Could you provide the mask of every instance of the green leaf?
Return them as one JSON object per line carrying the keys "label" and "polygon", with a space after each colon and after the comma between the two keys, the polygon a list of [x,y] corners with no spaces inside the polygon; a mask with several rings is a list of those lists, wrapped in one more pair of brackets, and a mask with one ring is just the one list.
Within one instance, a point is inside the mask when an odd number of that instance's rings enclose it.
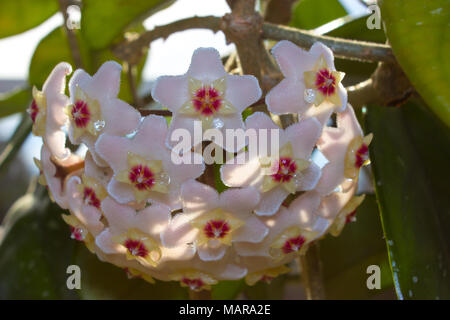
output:
{"label": "green leaf", "polygon": [[446,0],[384,0],[379,1],[382,15],[385,25],[388,38],[399,63],[413,85],[430,107],[449,127],[450,125],[450,81],[450,62],[448,58],[450,54],[450,2]]}
{"label": "green leaf", "polygon": [[382,29],[368,29],[366,23],[368,18],[369,17],[365,16],[347,23],[327,33],[327,35],[335,37],[350,39],[355,40],[368,41],[380,43],[385,43],[386,37]]}
{"label": "green leaf", "polygon": [[77,299],[76,292],[67,289],[66,282],[66,269],[70,265],[74,247],[74,242],[70,240],[68,228],[60,217],[61,210],[56,204],[50,204],[45,188],[39,186],[39,191],[33,194],[28,194],[16,201],[9,211],[4,221],[5,235],[0,244],[0,299]]}
{"label": "green leaf", "polygon": [[313,29],[331,21],[335,19],[346,15],[347,13],[338,0],[301,0],[294,6],[293,11],[292,19],[290,25],[294,27],[308,30]]}
{"label": "green leaf", "polygon": [[[54,67],[61,61],[65,61],[74,66],[72,55],[70,50],[66,33],[62,27],[58,27],[41,40],[33,55],[30,65],[29,74],[29,83],[41,88],[46,79]],[[109,49],[99,50],[93,50],[89,48],[81,35],[77,33],[77,37],[85,70],[92,75],[96,72],[99,67],[105,62],[109,60],[114,60],[120,63],[122,62],[115,58]],[[132,97],[129,84],[125,70],[122,70],[122,78],[119,98],[131,103]],[[137,67],[137,86],[140,82],[143,69],[147,55],[144,55],[144,57]]]}
{"label": "green leaf", "polygon": [[165,0],[111,0],[107,1],[93,0],[84,0],[83,3],[81,25],[81,31],[89,46],[94,49],[103,49],[110,45],[113,41],[121,35],[121,33],[134,24],[138,24],[144,19],[154,13],[172,4],[173,0],[169,1]]}
{"label": "green leaf", "polygon": [[87,250],[83,244],[77,247],[77,253],[75,259],[75,264],[81,267],[81,289],[79,293],[82,299],[163,299],[188,299],[187,289],[180,287],[179,282],[166,282],[158,281],[154,284],[150,284],[141,279],[129,279],[124,271],[113,265],[105,262],[101,262],[98,258]]}
{"label": "green leaf", "polygon": [[366,118],[366,131],[375,134],[370,150],[377,197],[379,204],[384,232],[387,243],[392,272],[398,297],[402,299],[450,299],[449,267],[450,219],[448,188],[450,177],[448,162],[450,158],[450,130],[425,108],[412,100],[400,108],[388,108],[369,106]]}
{"label": "green leaf", "polygon": [[[0,244],[0,299],[76,299],[80,298],[85,299],[188,299],[187,291],[176,282],[162,282],[158,281],[153,285],[139,279],[128,279],[124,271],[110,264],[102,262],[87,250],[84,245],[77,243],[69,237],[70,232],[68,227],[61,218],[61,209],[55,204],[50,204],[46,190],[40,186],[38,192],[21,197],[11,208],[5,218],[5,235]],[[66,271],[68,266],[74,264],[80,266],[81,272],[81,290],[68,290],[66,284],[68,275]],[[230,289],[222,288],[222,294],[232,294]]]}
{"label": "green leaf", "polygon": [[0,2],[0,38],[6,37],[23,32],[40,24],[46,20],[58,11],[58,2],[55,0],[18,0],[10,1],[4,0]]}
{"label": "green leaf", "polygon": [[74,64],[71,52],[69,48],[67,37],[63,28],[62,27],[58,27],[51,32],[40,41],[32,57],[30,65],[28,78],[31,85],[34,85],[40,89],[54,67],[61,61],[65,61],[69,63],[73,66]]}
{"label": "green leaf", "polygon": [[[320,253],[323,264],[323,271],[325,282],[326,295],[328,299],[366,299],[371,298],[376,295],[393,286],[392,278],[390,272],[388,257],[385,242],[382,238],[383,234],[376,201],[375,196],[371,195],[367,195],[361,206],[357,210],[357,221],[354,223],[347,224],[339,237],[328,236],[324,239],[320,241]],[[371,265],[376,265],[380,266],[381,272],[381,290],[369,290],[366,285],[366,280],[370,275],[366,273],[367,267]]]}
{"label": "green leaf", "polygon": [[13,90],[9,92],[4,93],[0,93],[0,118],[16,113],[24,111],[27,109],[31,101],[31,90],[27,87],[21,87]]}
{"label": "green leaf", "polygon": [[216,285],[213,286],[211,294],[212,299],[217,300],[232,300],[236,299],[239,294],[242,290],[244,288],[245,284],[244,280],[239,280],[235,281],[221,281]]}
{"label": "green leaf", "polygon": [[[214,167],[215,186],[215,187],[218,192],[221,193],[229,188],[223,182],[220,175],[221,166],[223,165],[218,164],[214,164],[213,163]],[[226,161],[226,154],[224,157],[224,161]]]}

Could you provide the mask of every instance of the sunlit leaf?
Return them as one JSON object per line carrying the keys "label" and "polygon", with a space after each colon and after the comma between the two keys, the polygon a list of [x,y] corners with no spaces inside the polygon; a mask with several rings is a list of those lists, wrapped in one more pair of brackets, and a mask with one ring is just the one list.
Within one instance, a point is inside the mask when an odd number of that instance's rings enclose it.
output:
{"label": "sunlit leaf", "polygon": [[448,58],[450,54],[450,2],[446,0],[384,0],[379,2],[389,41],[397,58],[399,63],[413,85],[430,107],[449,127],[450,125],[450,62]]}
{"label": "sunlit leaf", "polygon": [[342,25],[338,28],[331,31],[326,34],[330,36],[349,39],[367,41],[381,43],[385,43],[386,37],[382,29],[368,29],[366,24],[369,17],[365,16]]}
{"label": "sunlit leaf", "polygon": [[294,6],[292,15],[292,19],[290,25],[294,27],[305,29],[312,29],[318,27],[335,19],[346,15],[347,13],[338,0],[301,0]]}
{"label": "sunlit leaf", "polygon": [[448,195],[448,183],[450,176],[448,168],[450,135],[450,130],[425,108],[414,102],[410,102],[400,108],[386,108],[375,106],[369,106],[366,118],[366,131],[375,134],[370,149],[377,197],[381,214],[385,238],[387,242],[392,271],[398,297],[406,299],[450,299],[449,271],[450,267],[449,253],[450,233],[450,199]]}
{"label": "sunlit leaf", "polygon": [[4,0],[0,2],[0,38],[6,37],[23,32],[40,24],[46,20],[58,11],[58,0]]}
{"label": "sunlit leaf", "polygon": [[106,1],[94,0],[84,0],[83,3],[81,25],[81,31],[90,47],[94,49],[103,49],[112,43],[124,30],[133,25],[141,23],[143,19],[171,4],[174,0],[110,0]]}
{"label": "sunlit leaf", "polygon": [[[70,63],[75,68],[66,33],[62,27],[58,27],[41,40],[33,55],[30,66],[29,73],[29,83],[40,88],[43,84],[53,68],[61,61],[65,61]],[[114,57],[109,49],[99,50],[91,50],[83,39],[83,35],[77,34],[78,41],[85,70],[90,74],[94,74],[103,63],[109,60],[114,60],[120,63],[122,62]],[[121,89],[119,95],[120,98],[130,103],[132,102],[132,96],[127,78],[126,69],[122,73]],[[142,71],[147,55],[146,54],[137,67],[137,85],[139,85],[141,79]]]}
{"label": "sunlit leaf", "polygon": [[74,62],[72,56],[69,46],[67,37],[63,28],[62,27],[58,27],[51,32],[40,41],[32,57],[29,70],[29,77],[28,77],[30,85],[34,85],[40,89],[54,67],[61,61],[65,61],[74,66]]}

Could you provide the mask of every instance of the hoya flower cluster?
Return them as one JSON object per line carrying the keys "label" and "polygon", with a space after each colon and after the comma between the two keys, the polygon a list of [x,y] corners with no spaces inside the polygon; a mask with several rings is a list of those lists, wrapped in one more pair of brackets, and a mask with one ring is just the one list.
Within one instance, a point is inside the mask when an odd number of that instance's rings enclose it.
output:
{"label": "hoya flower cluster", "polygon": [[[219,281],[245,278],[248,284],[267,281],[290,270],[286,265],[306,250],[309,244],[329,233],[337,236],[347,222],[354,220],[355,211],[364,196],[356,196],[359,169],[368,162],[368,146],[371,136],[364,137],[341,82],[343,74],[335,70],[332,51],[320,43],[315,43],[308,52],[287,41],[282,41],[274,47],[272,52],[285,78],[266,95],[265,100],[270,113],[255,112],[243,121],[242,112],[261,98],[262,92],[255,77],[226,74],[216,49],[202,48],[195,51],[187,73],[180,76],[163,76],[158,79],[152,91],[153,99],[172,112],[170,126],[164,117],[152,115],[144,117],[133,107],[117,98],[120,85],[121,66],[114,62],[105,62],[93,77],[81,69],[74,72],[68,84],[70,97],[65,96],[66,78],[72,71],[67,62],[56,65],[40,92],[34,88],[30,114],[34,123],[33,133],[43,138],[41,157],[36,162],[41,172],[40,182],[47,186],[51,197],[61,208],[68,209],[71,215],[63,215],[64,221],[70,226],[71,237],[82,242],[101,259],[124,269],[130,277],[140,277],[150,282],[155,278],[165,281],[177,281],[193,290],[208,289]],[[229,188],[219,194],[214,187],[201,182],[206,166],[201,154],[195,149],[203,140],[191,140],[188,150],[183,151],[182,158],[197,159],[188,163],[176,163],[172,160],[174,145],[170,135],[180,128],[195,136],[195,123],[200,123],[203,130],[213,128],[225,133],[226,129],[279,129],[278,158],[250,156],[245,141],[231,146],[224,142],[214,141],[217,145],[235,156],[220,167],[220,179]],[[294,114],[299,121],[282,130],[272,119],[281,114]],[[83,159],[66,148],[66,136],[73,145],[85,145],[88,150]],[[314,155],[321,152],[327,161],[319,163]],[[336,116],[335,125],[330,125],[334,112]],[[239,163],[234,160],[240,157],[247,159]]]}

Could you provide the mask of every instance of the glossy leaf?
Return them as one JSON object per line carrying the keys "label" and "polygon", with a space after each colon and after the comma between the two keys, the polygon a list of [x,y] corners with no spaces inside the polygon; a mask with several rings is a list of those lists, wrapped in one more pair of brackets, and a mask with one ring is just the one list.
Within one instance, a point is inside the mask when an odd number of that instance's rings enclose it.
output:
{"label": "glossy leaf", "polygon": [[69,230],[60,217],[61,210],[56,204],[50,204],[46,191],[43,187],[39,187],[39,191],[34,194],[28,194],[17,200],[4,219],[5,235],[0,244],[0,299],[75,299],[79,296],[75,292],[67,289],[66,282],[67,275],[66,270],[71,263],[74,245],[69,236]]}
{"label": "glossy leaf", "polygon": [[[320,250],[324,273],[326,296],[330,299],[361,299],[378,298],[384,295],[392,297],[390,290],[393,285],[385,243],[382,238],[383,234],[376,201],[374,195],[368,195],[357,211],[357,221],[346,226],[339,237],[328,236],[320,242]],[[363,17],[349,22],[330,32],[326,35],[350,39],[384,43],[386,39],[383,31],[375,29],[369,30],[366,26],[367,17]],[[345,85],[351,85],[367,79],[376,68],[376,63],[366,63],[340,59],[336,59],[336,68],[346,73],[344,80]],[[381,270],[381,290],[369,290],[366,285],[366,281],[369,276],[366,272],[368,265],[379,265]]]}
{"label": "glossy leaf", "polygon": [[450,125],[450,75],[450,62],[448,58],[450,54],[450,2],[446,0],[384,0],[379,2],[388,38],[399,63],[413,85],[430,107],[449,127]]}
{"label": "glossy leaf", "polygon": [[[0,299],[76,299],[80,298],[85,299],[187,299],[187,290],[181,288],[177,282],[157,282],[154,286],[139,279],[128,279],[124,271],[110,264],[102,262],[81,244],[76,246],[76,242],[69,237],[70,232],[69,228],[63,221],[60,215],[62,210],[56,205],[50,203],[46,190],[40,186],[41,191],[36,194],[29,194],[19,199],[13,206],[5,219],[5,235],[0,244]],[[68,275],[66,271],[68,266],[75,264],[81,268],[81,290],[68,290],[66,283]]]}
{"label": "glossy leaf", "polygon": [[393,109],[374,106],[369,106],[366,118],[366,131],[375,134],[370,149],[377,197],[381,213],[384,232],[387,243],[393,277],[398,297],[402,299],[450,299],[449,269],[450,265],[449,251],[450,247],[450,219],[448,189],[448,183],[450,176],[448,168],[450,132],[433,114],[416,102],[410,102],[400,108]]}
{"label": "glossy leaf", "polygon": [[132,25],[140,23],[145,18],[161,9],[169,5],[174,1],[160,0],[111,0],[107,1],[91,0],[84,0],[83,3],[81,25],[81,31],[89,46],[94,49],[103,49],[110,45],[115,39],[119,37],[122,32]]}
{"label": "glossy leaf", "polygon": [[58,1],[54,0],[41,0],[37,1],[33,0],[14,0],[12,1],[4,0],[0,2],[0,38],[11,36],[20,33],[37,26],[46,20],[58,11]]}
{"label": "glossy leaf", "polygon": [[150,284],[141,279],[129,279],[123,270],[111,264],[105,262],[101,262],[98,258],[87,250],[83,244],[77,247],[77,253],[75,259],[75,264],[79,265],[82,273],[80,296],[83,299],[179,299],[188,299],[187,289],[183,288],[176,282],[166,282],[158,281],[154,284]]}
{"label": "glossy leaf", "polygon": [[31,101],[31,90],[27,87],[21,87],[13,90],[9,92],[3,93],[0,94],[0,118],[3,117],[26,110],[28,108]]}
{"label": "glossy leaf", "polygon": [[[320,249],[321,259],[323,263],[323,271],[325,282],[326,297],[329,299],[366,299],[371,298],[382,293],[393,286],[392,277],[390,271],[388,257],[380,221],[376,200],[374,195],[367,195],[361,206],[357,208],[356,222],[347,224],[339,237],[328,236],[324,239],[320,241]],[[366,281],[369,276],[366,271],[370,265],[376,265],[380,267],[381,273],[381,290],[370,290],[367,288]]]}
{"label": "glossy leaf", "polygon": [[325,34],[330,36],[349,39],[356,40],[368,41],[380,43],[385,43],[386,37],[382,29],[368,29],[366,24],[369,17],[365,16],[349,22]]}
{"label": "glossy leaf", "polygon": [[313,29],[331,21],[335,19],[346,15],[347,13],[338,0],[301,0],[294,6],[292,15],[292,19],[290,25],[297,28],[306,29]]}
{"label": "glossy leaf", "polygon": [[32,57],[29,70],[29,75],[28,77],[30,85],[34,85],[40,89],[54,67],[61,61],[65,61],[74,66],[72,55],[68,43],[67,37],[63,28],[62,27],[58,27],[51,32],[40,41]]}
{"label": "glossy leaf", "polygon": [[214,163],[214,168],[215,186],[216,190],[220,193],[221,193],[229,188],[225,185],[220,177],[220,173],[221,167],[223,165],[215,164]]}
{"label": "glossy leaf", "polygon": [[[55,65],[62,61],[66,61],[74,67],[72,55],[68,44],[68,40],[63,27],[58,27],[41,40],[33,55],[30,66],[29,73],[29,84],[36,85],[39,89],[41,87]],[[109,49],[95,51],[89,48],[83,38],[82,35],[78,34],[78,41],[85,70],[91,74],[95,73],[100,66],[106,61],[110,60],[114,60],[120,63],[112,54]],[[120,98],[130,103],[132,102],[132,96],[126,72],[123,69],[122,74],[121,89],[119,95]],[[141,79],[142,71],[145,62],[146,54],[137,67],[137,84],[139,84]]]}

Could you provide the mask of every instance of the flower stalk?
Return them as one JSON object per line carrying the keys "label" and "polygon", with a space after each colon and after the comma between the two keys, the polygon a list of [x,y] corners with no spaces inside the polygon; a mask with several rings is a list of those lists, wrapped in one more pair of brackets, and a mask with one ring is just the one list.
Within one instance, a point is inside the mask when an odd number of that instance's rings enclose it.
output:
{"label": "flower stalk", "polygon": [[79,44],[77,38],[75,31],[67,26],[67,22],[69,17],[68,14],[67,9],[73,2],[69,0],[59,0],[59,5],[61,13],[63,14],[64,20],[63,26],[67,36],[70,49],[76,68],[82,68],[83,66]]}
{"label": "flower stalk", "polygon": [[299,257],[299,262],[301,269],[301,277],[307,298],[309,300],[322,300],[326,298],[323,278],[322,267],[322,263],[320,257],[319,245],[318,241],[314,241],[316,242],[311,243],[306,252],[305,255]]}

